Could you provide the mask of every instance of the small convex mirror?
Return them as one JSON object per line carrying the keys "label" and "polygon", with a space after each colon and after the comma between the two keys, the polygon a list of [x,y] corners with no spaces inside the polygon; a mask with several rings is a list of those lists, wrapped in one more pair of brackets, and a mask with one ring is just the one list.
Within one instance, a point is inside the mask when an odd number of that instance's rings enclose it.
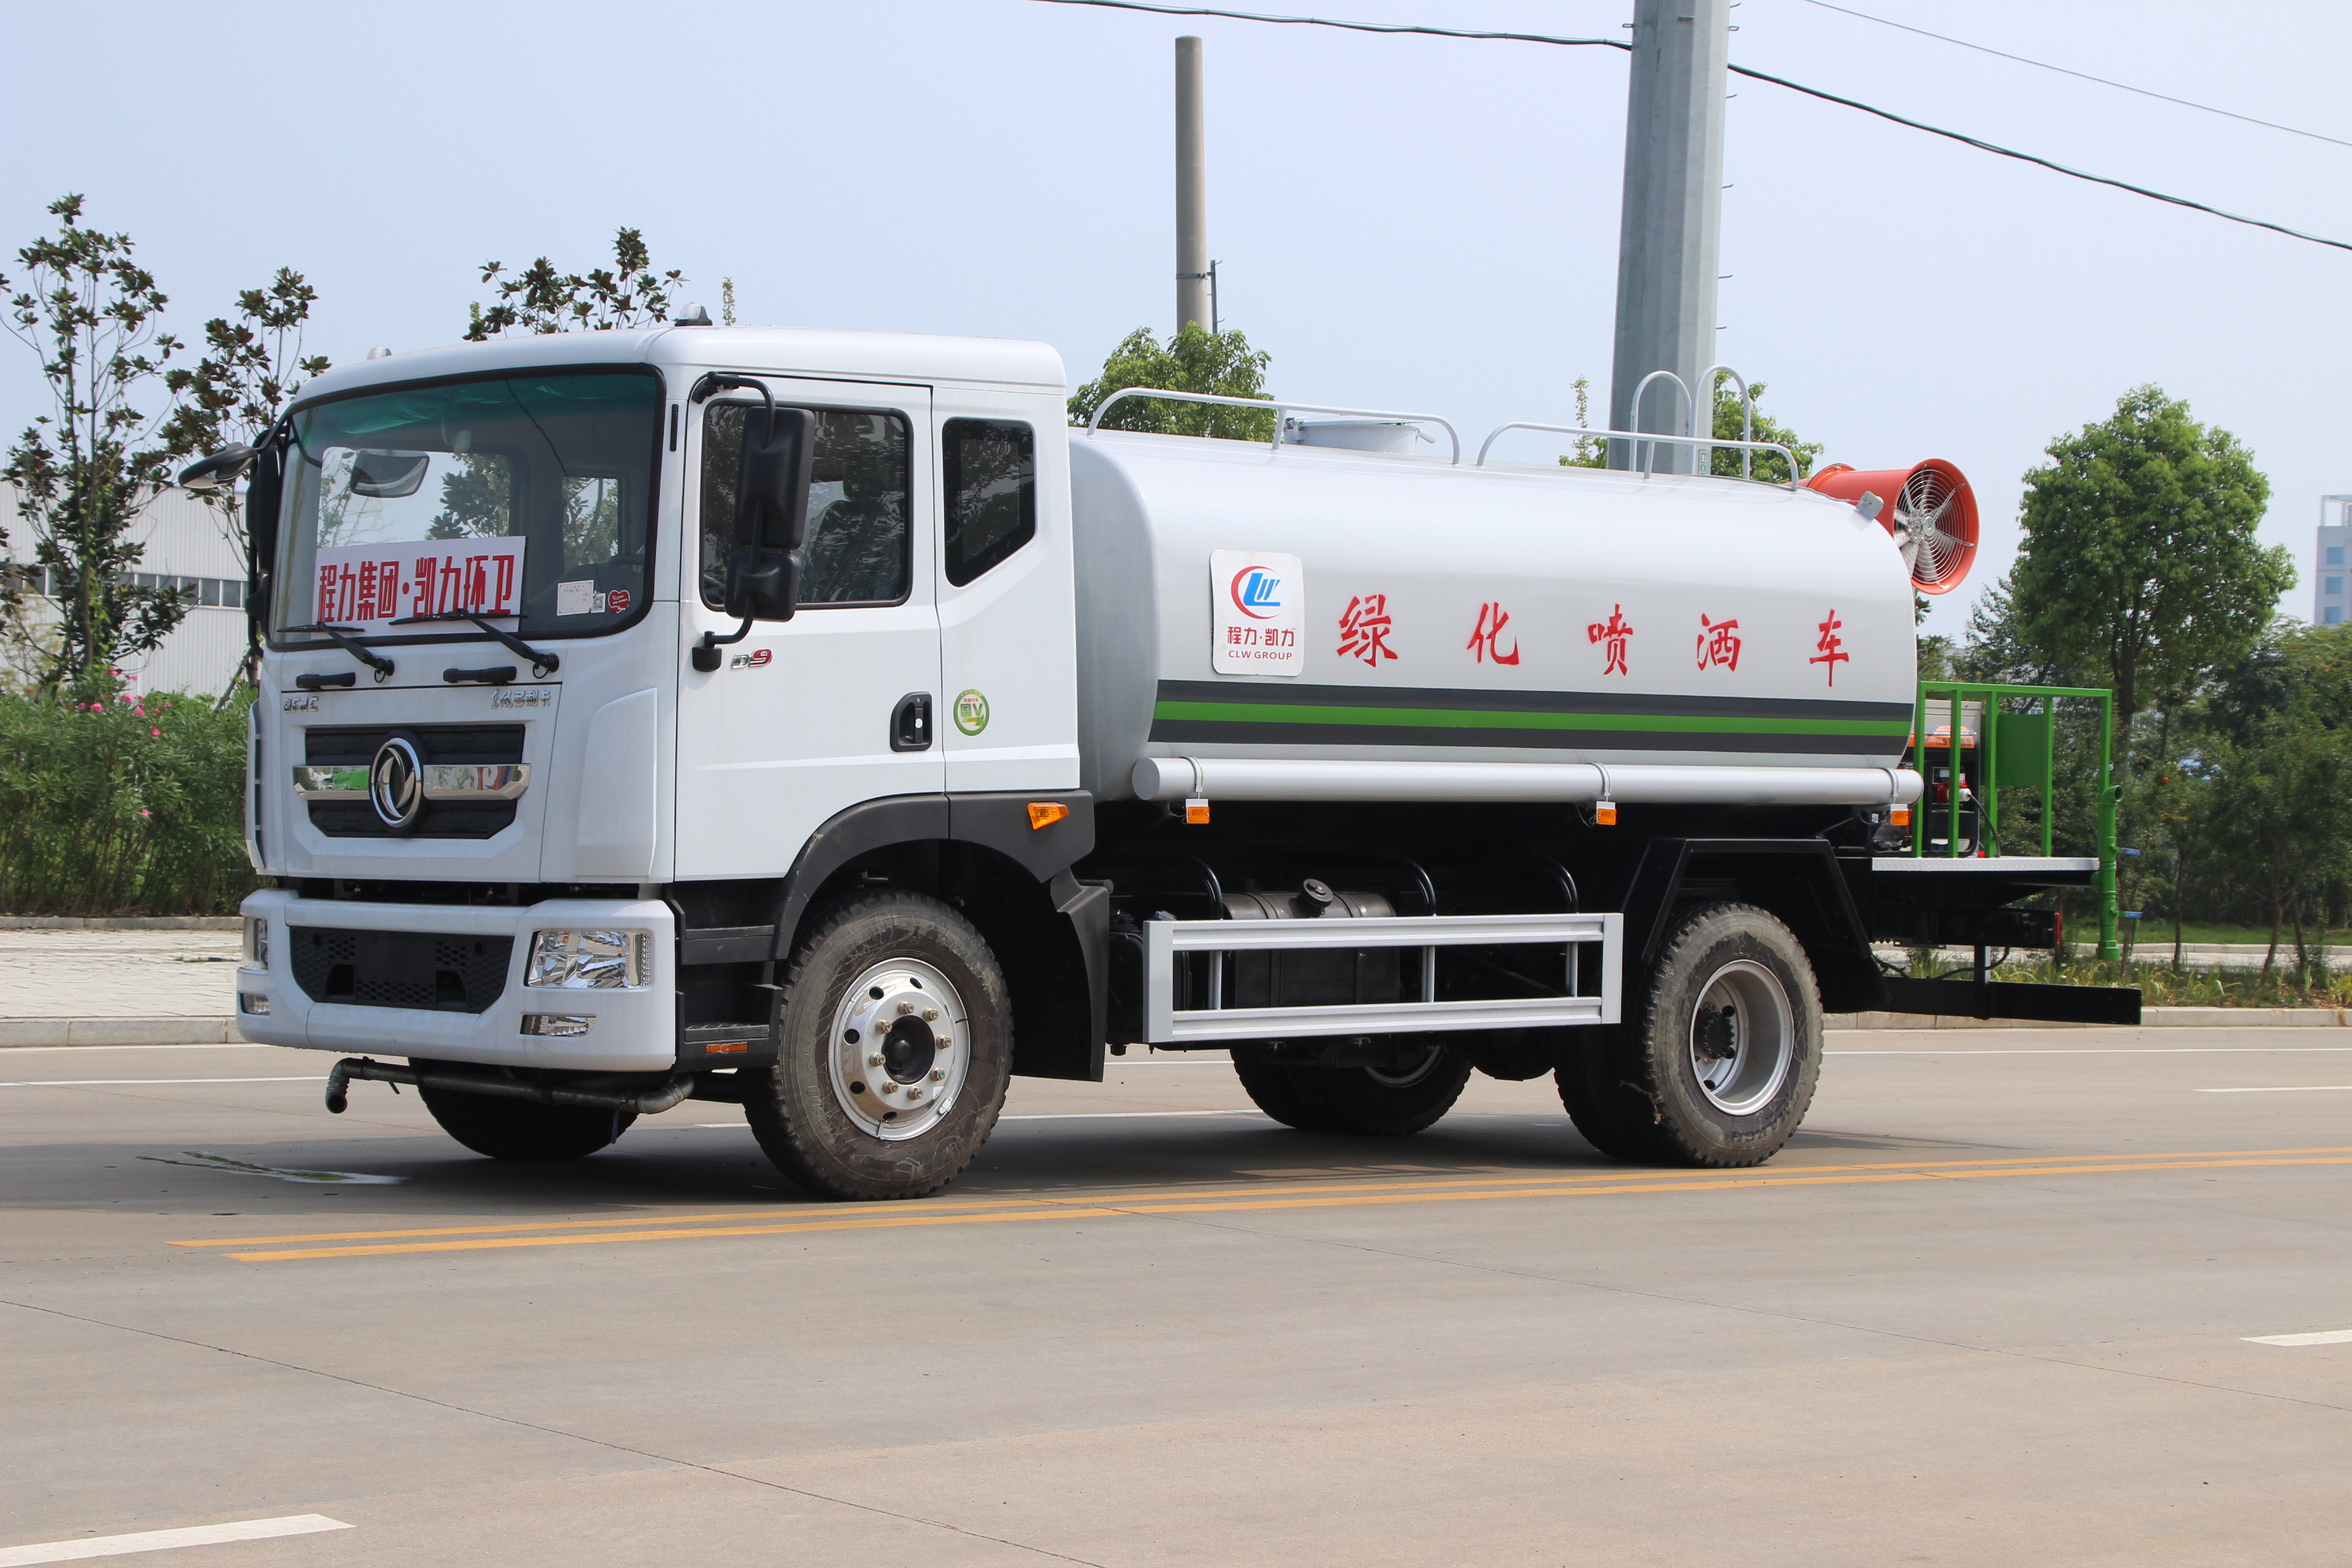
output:
{"label": "small convex mirror", "polygon": [[727,614],[763,620],[790,620],[796,610],[801,566],[799,552],[807,525],[815,420],[808,410],[768,407],[745,413],[736,496],[735,546],[730,557],[725,599]]}

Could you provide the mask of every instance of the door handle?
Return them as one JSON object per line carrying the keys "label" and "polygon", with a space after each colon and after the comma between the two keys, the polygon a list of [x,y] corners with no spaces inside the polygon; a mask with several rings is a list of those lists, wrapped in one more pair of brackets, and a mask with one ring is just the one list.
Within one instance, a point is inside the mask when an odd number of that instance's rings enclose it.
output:
{"label": "door handle", "polygon": [[931,696],[928,693],[917,692],[901,697],[893,710],[890,723],[890,747],[895,752],[919,752],[929,749],[932,742]]}

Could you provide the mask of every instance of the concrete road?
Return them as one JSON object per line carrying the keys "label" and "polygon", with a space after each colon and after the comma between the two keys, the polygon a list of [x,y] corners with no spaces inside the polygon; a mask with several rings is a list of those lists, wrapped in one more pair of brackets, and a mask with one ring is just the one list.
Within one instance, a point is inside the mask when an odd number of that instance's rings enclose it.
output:
{"label": "concrete road", "polygon": [[1370,1142],[1299,1135],[1255,1116],[1222,1062],[1164,1057],[1116,1063],[1109,1085],[1018,1084],[1008,1121],[973,1173],[941,1200],[878,1207],[811,1204],[770,1173],[732,1109],[688,1103],[577,1166],[526,1169],[473,1158],[436,1133],[413,1096],[358,1084],[345,1118],[318,1109],[325,1057],[244,1047],[0,1052],[6,1217],[0,1547],[312,1514],[352,1528],[171,1551],[177,1568],[291,1564],[2340,1564],[2352,1558],[2352,1342],[2267,1345],[2251,1338],[2352,1330],[2352,1049],[2304,1030],[1838,1034],[1807,1132],[1763,1172],[1711,1174],[1612,1165],[1576,1140],[1545,1083],[1476,1081],[1455,1114],[1419,1138]]}

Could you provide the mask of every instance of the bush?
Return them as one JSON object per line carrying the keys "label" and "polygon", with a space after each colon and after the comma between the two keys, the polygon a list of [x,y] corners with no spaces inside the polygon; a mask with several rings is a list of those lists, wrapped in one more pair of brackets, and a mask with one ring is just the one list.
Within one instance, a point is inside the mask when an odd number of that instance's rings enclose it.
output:
{"label": "bush", "polygon": [[257,881],[245,853],[242,821],[247,693],[216,713],[209,699],[179,693],[117,694],[101,702],[86,703],[37,694],[0,696],[0,910],[31,915],[231,913]]}

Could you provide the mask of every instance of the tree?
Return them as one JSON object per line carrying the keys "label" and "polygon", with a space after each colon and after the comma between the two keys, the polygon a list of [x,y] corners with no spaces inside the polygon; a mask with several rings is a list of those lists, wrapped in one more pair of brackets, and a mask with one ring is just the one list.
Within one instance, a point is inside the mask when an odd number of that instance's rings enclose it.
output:
{"label": "tree", "polygon": [[[138,401],[181,344],[157,326],[167,300],[151,273],[135,262],[131,237],[82,226],[82,196],[69,194],[48,205],[59,228],[17,251],[25,286],[8,295],[9,330],[36,353],[51,403],[9,449],[0,475],[16,484],[18,514],[32,529],[36,566],[46,573],[60,616],[48,641],[38,648],[37,683],[44,690],[95,694],[122,658],[155,648],[184,616],[193,599],[181,590],[136,586],[130,573],[144,552],[131,534],[139,514],[164,487],[173,453]],[[31,639],[19,589],[12,584],[11,636],[22,647]],[[15,288],[0,275],[0,291]]]}
{"label": "tree", "polygon": [[2072,670],[2115,691],[2118,769],[2126,771],[2135,720],[2145,705],[2180,702],[2212,668],[2245,656],[2268,626],[2277,597],[2294,584],[2294,571],[2284,548],[2260,546],[2254,531],[2266,506],[2269,485],[2234,436],[2195,422],[2187,404],[2148,384],[2124,394],[2112,418],[2052,442],[2047,465],[2028,472],[2021,518],[2025,536],[2019,558],[2003,582],[2018,641],[2040,662]]}
{"label": "tree", "polygon": [[539,335],[574,330],[598,331],[665,324],[671,319],[671,289],[685,280],[680,270],[654,273],[641,231],[625,227],[616,231],[614,268],[594,268],[583,275],[558,273],[548,258],[541,257],[520,273],[509,275],[500,261],[484,262],[481,281],[494,284],[498,301],[486,310],[478,303],[469,304],[466,341],[478,342],[510,331]]}
{"label": "tree", "polygon": [[[214,452],[232,443],[257,447],[307,378],[330,369],[326,356],[303,356],[303,332],[317,294],[300,274],[281,267],[267,287],[240,291],[236,319],[216,317],[205,323],[205,351],[195,366],[172,369],[164,380],[181,401],[160,432],[174,458]],[[194,491],[211,510],[226,538],[248,562],[248,580],[256,578],[242,499],[235,484]],[[259,657],[258,621],[249,618],[248,647],[239,680],[250,682]],[[232,682],[219,700],[228,704],[238,682]]]}
{"label": "tree", "polygon": [[[1136,330],[1113,349],[1097,380],[1081,385],[1067,402],[1071,423],[1083,426],[1113,394],[1129,387],[1159,388],[1255,399],[1265,397],[1264,376],[1271,356],[1253,349],[1238,329],[1213,334],[1197,323],[1186,323],[1163,347],[1148,327]],[[1157,399],[1122,399],[1104,419],[1102,427],[1270,442],[1276,434],[1274,413]]]}
{"label": "tree", "polygon": [[[1711,435],[1717,440],[1748,439],[1782,445],[1797,456],[1800,480],[1808,475],[1824,445],[1806,442],[1758,407],[1769,385],[1760,380],[1750,386],[1748,408],[1753,412],[1752,434],[1742,434],[1749,429],[1739,397],[1731,387],[1718,380],[1715,393]],[[1785,485],[1790,479],[1788,461],[1777,453],[1719,447],[1711,448],[1709,472],[1719,477],[1742,477],[1743,457],[1750,460],[1747,477]],[[1601,437],[1579,437],[1573,451],[1559,458],[1561,465],[1605,468],[1608,464],[1608,442]],[[1579,377],[1573,384],[1578,425],[1588,423],[1591,394],[1590,378]]]}

